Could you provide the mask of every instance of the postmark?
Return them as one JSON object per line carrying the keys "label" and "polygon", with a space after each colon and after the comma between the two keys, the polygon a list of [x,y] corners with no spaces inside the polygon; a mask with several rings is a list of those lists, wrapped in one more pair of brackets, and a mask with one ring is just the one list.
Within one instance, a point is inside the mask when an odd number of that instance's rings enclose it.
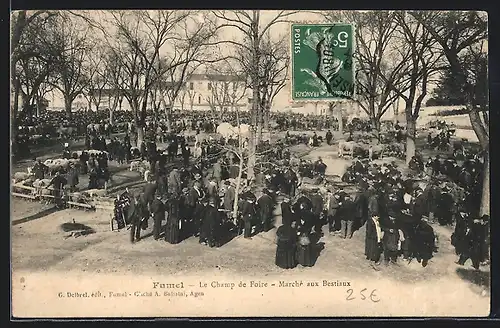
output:
{"label": "postmark", "polygon": [[345,101],[353,99],[355,95],[355,85],[353,53],[355,44],[354,39],[354,25],[347,23],[291,23],[290,27],[291,47],[290,51],[291,57],[291,81],[290,100],[294,102]]}

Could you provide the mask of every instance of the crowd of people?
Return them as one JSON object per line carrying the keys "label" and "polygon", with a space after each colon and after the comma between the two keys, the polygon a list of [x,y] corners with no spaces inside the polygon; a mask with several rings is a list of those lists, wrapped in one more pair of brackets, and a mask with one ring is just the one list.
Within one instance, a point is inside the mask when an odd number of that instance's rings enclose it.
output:
{"label": "crowd of people", "polygon": [[[301,141],[315,147],[324,141],[314,133],[310,139],[288,133],[282,140],[272,144],[267,141],[258,146],[266,164],[257,165],[255,179],[247,179],[245,174],[239,175],[239,158],[226,148],[239,142],[231,138],[198,139],[200,131],[215,132],[215,121],[203,119],[208,114],[195,112],[188,117],[173,112],[168,130],[166,121],[148,122],[144,141],[140,148],[132,147],[133,130],[128,123],[124,126],[125,136],[120,140],[112,135],[112,126],[98,125],[82,115],[86,149],[98,151],[72,152],[67,143],[62,158],[79,159],[79,165],[71,164],[66,172],[57,172],[51,183],[59,200],[67,183],[70,192],[77,190],[80,174],[89,174],[89,189],[106,188],[106,183],[111,179],[107,161],[115,161],[120,164],[129,163],[135,159],[146,160],[149,164],[146,184],[141,193],[134,195],[127,190],[115,199],[115,218],[119,228],[129,228],[131,242],[141,241],[141,231],[147,229],[149,220],[153,219],[153,238],[175,244],[190,236],[196,236],[200,243],[219,248],[234,234],[242,234],[244,238],[250,238],[257,233],[269,231],[275,224],[275,212],[279,211],[282,221],[276,232],[276,265],[283,268],[292,268],[299,264],[311,267],[315,262],[316,243],[323,234],[321,229],[327,224],[329,233],[350,239],[361,226],[366,225],[365,248],[366,259],[376,265],[383,259],[385,263],[396,263],[400,256],[408,260],[416,259],[424,268],[437,250],[435,233],[429,222],[435,219],[442,225],[456,224],[452,242],[456,248],[460,264],[471,258],[476,269],[487,258],[485,242],[488,217],[478,215],[481,187],[482,164],[479,155],[469,156],[460,162],[455,159],[430,158],[426,164],[418,154],[408,166],[416,174],[408,176],[394,163],[378,165],[370,159],[355,160],[340,180],[357,187],[353,194],[329,182],[326,176],[326,166],[320,158],[314,163],[302,160],[290,154],[288,147]],[[318,127],[314,118],[291,115],[277,123],[301,129]],[[37,160],[33,169],[35,176],[43,178],[47,170],[41,162]],[[317,178],[317,187],[307,188],[303,182],[304,177]],[[181,132],[192,129],[196,131],[196,137],[187,137]],[[125,123],[128,114],[117,114],[114,119]],[[329,130],[326,135],[327,145],[333,144],[333,135]],[[163,150],[158,148],[157,141],[167,144]],[[395,137],[403,138],[396,127]],[[238,177],[242,178],[243,186],[237,185]],[[459,189],[463,192],[461,196],[452,193]],[[450,189],[450,182],[458,188]],[[228,115],[229,122],[236,118]],[[249,118],[242,117],[240,123]],[[188,144],[194,141],[194,148]]]}

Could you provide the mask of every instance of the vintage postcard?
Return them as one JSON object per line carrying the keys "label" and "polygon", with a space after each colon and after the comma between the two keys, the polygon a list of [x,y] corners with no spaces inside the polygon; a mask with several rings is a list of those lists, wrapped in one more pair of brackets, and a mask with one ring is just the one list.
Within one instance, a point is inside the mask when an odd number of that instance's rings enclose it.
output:
{"label": "vintage postcard", "polygon": [[484,317],[490,314],[490,296],[488,40],[487,13],[470,11],[107,10],[84,11],[21,10],[12,12],[11,23],[11,275],[11,311],[13,319],[137,317]]}

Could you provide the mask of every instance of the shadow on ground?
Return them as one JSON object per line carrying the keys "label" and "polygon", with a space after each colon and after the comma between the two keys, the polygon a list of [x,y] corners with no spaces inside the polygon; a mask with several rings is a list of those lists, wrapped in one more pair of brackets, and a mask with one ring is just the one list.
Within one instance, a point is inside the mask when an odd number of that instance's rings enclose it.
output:
{"label": "shadow on ground", "polygon": [[52,207],[37,213],[21,219],[15,220],[12,221],[12,225],[16,225],[20,224],[34,220],[39,219],[56,212],[60,210],[55,206],[53,207]]}
{"label": "shadow on ground", "polygon": [[466,281],[468,281],[480,287],[489,288],[490,288],[490,273],[488,272],[471,269],[461,268],[457,268],[456,271],[457,275],[462,279]]}

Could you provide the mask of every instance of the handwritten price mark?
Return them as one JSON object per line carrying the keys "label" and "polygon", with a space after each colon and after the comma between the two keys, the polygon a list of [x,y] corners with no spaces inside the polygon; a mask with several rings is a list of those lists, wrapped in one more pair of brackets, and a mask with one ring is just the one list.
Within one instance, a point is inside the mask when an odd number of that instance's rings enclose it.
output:
{"label": "handwritten price mark", "polygon": [[[359,293],[360,297],[361,295],[361,300],[365,300],[368,299],[375,303],[379,302],[380,300],[376,294],[377,289],[373,289],[370,293],[368,297],[365,296],[365,292],[367,292],[367,288],[363,288]],[[348,289],[347,292],[348,296],[347,294],[346,300],[351,301],[356,299],[357,298],[353,296],[354,292],[354,290],[352,289]]]}

